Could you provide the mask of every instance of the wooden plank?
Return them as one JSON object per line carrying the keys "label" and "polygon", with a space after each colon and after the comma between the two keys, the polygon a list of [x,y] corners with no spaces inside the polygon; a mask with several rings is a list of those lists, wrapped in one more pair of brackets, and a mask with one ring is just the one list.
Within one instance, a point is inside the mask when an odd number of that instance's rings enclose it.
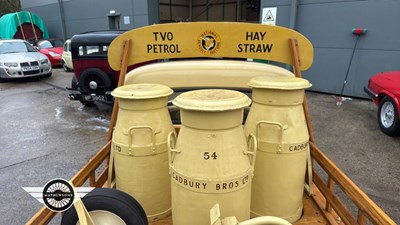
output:
{"label": "wooden plank", "polygon": [[[290,53],[292,58],[292,63],[294,70],[295,76],[299,78],[302,78],[301,69],[301,61],[300,57],[299,50],[298,40],[294,38],[289,38]],[[306,121],[308,131],[309,135],[309,140],[314,143],[314,134],[310,116],[309,109],[306,96],[304,94],[303,103],[303,109]],[[312,176],[312,161],[310,153],[308,151],[306,173],[307,174],[305,182],[306,182],[306,189],[308,188],[309,195],[310,193],[311,195],[313,191]]]}
{"label": "wooden plank", "polygon": [[92,157],[84,167],[71,179],[72,184],[76,187],[79,187],[83,185],[89,177],[93,170],[94,172],[96,168],[98,168],[101,163],[108,157],[111,147],[111,141],[108,141],[104,147],[93,157]]}
{"label": "wooden plank", "polygon": [[314,173],[313,175],[315,184],[319,189],[323,195],[326,199],[327,203],[328,201],[332,207],[337,213],[341,219],[342,220],[343,220],[345,224],[353,225],[357,225],[357,221],[346,207],[334,193],[332,193],[324,183],[322,179],[318,174]]}
{"label": "wooden plank", "polygon": [[299,41],[300,52],[302,61],[301,66],[301,70],[307,70],[312,65],[314,54],[314,50],[310,41],[303,35],[296,31],[284,27],[250,23],[224,22],[189,22],[181,23],[159,24],[143,27],[125,32],[113,40],[109,48],[108,55],[108,60],[110,65],[114,70],[119,71],[120,63],[118,59],[121,51],[121,41],[125,39],[131,39],[134,45],[131,49],[129,65],[160,59],[181,58],[200,58],[204,57],[221,58],[245,58],[262,59],[291,64],[292,62],[288,42],[288,38],[294,38],[301,41]]}
{"label": "wooden plank", "polygon": [[55,212],[51,211],[46,207],[44,206],[25,224],[28,225],[43,225],[47,224],[53,219],[56,214]]}
{"label": "wooden plank", "polygon": [[[301,69],[301,61],[299,51],[299,47],[298,40],[293,38],[289,38],[290,50],[290,51],[292,58],[292,63],[294,71],[295,76],[301,78],[302,78]],[[306,97],[305,95],[303,102],[303,108],[307,124],[310,140],[311,142],[315,142],[314,137],[314,132],[312,127],[311,118],[307,101]]]}
{"label": "wooden plank", "polygon": [[356,185],[329,159],[325,156],[322,152],[315,144],[316,143],[311,142],[310,145],[311,149],[311,153],[313,157],[318,163],[326,172],[338,185],[348,197],[374,221],[378,224],[383,225],[395,225],[396,223],[380,208]]}
{"label": "wooden plank", "polygon": [[108,167],[109,169],[108,165],[100,174],[96,182],[95,187],[97,188],[104,187],[105,184],[108,178]]}
{"label": "wooden plank", "polygon": [[[120,71],[118,83],[117,87],[122,86],[124,83],[128,65],[130,48],[131,44],[130,39],[124,39],[122,43],[122,52],[119,59],[120,59]],[[118,101],[119,100],[115,99],[113,104],[113,108],[111,116],[109,128],[107,138],[108,141],[112,139],[113,130],[116,123],[116,121],[118,114],[118,110],[119,106]]]}
{"label": "wooden plank", "polygon": [[365,225],[367,221],[367,219],[364,212],[360,209],[358,211],[357,222],[361,225]]}
{"label": "wooden plank", "polygon": [[342,221],[338,219],[339,217],[334,210],[332,210],[329,212],[323,209],[326,204],[326,199],[320,191],[318,187],[314,185],[314,192],[312,196],[313,200],[318,207],[321,211],[324,217],[328,222],[328,224],[333,225],[340,225],[338,224]]}
{"label": "wooden plank", "polygon": [[[330,193],[334,193],[333,191],[334,187],[334,183],[332,179],[330,178],[332,177],[328,177],[328,182],[327,186]],[[327,212],[331,212],[332,209],[330,204],[328,203],[330,202],[326,202],[326,210]]]}

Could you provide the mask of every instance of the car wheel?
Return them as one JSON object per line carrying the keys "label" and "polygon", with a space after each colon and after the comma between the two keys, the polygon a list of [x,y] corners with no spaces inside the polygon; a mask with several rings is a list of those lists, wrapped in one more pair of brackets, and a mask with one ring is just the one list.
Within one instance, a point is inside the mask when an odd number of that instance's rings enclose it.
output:
{"label": "car wheel", "polygon": [[400,123],[397,105],[396,104],[392,98],[388,96],[386,96],[381,99],[379,106],[378,113],[378,118],[380,129],[386,134],[390,136],[395,136],[399,134],[400,134]]}
{"label": "car wheel", "polygon": [[[82,200],[88,212],[96,225],[104,225],[108,224],[123,225],[147,225],[148,223],[147,217],[141,205],[131,196],[124,192],[115,189],[107,188],[96,188],[84,197],[83,196]],[[77,224],[80,222],[76,212],[75,207],[72,207],[64,213],[61,223],[63,225]]]}
{"label": "car wheel", "polygon": [[100,69],[96,68],[92,68],[85,70],[81,75],[79,83],[79,86],[83,92],[104,91],[110,91],[112,88],[112,84],[111,80],[105,72]]}
{"label": "car wheel", "polygon": [[64,60],[62,60],[62,66],[64,71],[66,72],[70,72],[71,70],[66,64]]}

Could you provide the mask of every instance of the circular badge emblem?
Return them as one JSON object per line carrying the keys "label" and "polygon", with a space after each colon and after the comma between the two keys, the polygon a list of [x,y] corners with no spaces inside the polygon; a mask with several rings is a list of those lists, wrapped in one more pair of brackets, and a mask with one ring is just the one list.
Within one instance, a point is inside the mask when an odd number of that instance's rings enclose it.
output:
{"label": "circular badge emblem", "polygon": [[46,184],[43,189],[43,200],[46,206],[51,210],[57,212],[61,212],[67,210],[68,208],[72,206],[74,199],[75,193],[74,195],[74,190],[71,184],[67,181],[63,179],[53,179]]}
{"label": "circular badge emblem", "polygon": [[201,34],[198,39],[198,46],[201,52],[206,55],[211,55],[217,52],[220,46],[220,41],[221,41],[220,37],[217,33],[213,31],[208,30],[201,33]]}

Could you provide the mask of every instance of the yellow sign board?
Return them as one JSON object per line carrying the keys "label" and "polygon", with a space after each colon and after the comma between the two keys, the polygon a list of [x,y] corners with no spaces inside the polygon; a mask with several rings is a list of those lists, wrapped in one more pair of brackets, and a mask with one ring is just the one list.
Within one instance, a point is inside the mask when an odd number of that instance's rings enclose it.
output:
{"label": "yellow sign board", "polygon": [[301,64],[300,66],[301,70],[306,70],[312,65],[313,59],[313,47],[309,40],[299,33],[293,30],[282,27],[258,24],[225,22],[190,22],[186,23],[177,23],[153,25],[136,29],[126,32],[118,37],[111,43],[108,53],[108,58],[110,66],[115,70],[120,70],[121,57],[122,51],[123,41],[127,39],[131,39],[131,46],[128,64],[131,65],[143,62],[157,59],[176,58],[200,58],[204,57],[221,58],[249,58],[270,60],[292,65],[292,59],[289,41],[290,38],[297,39]]}

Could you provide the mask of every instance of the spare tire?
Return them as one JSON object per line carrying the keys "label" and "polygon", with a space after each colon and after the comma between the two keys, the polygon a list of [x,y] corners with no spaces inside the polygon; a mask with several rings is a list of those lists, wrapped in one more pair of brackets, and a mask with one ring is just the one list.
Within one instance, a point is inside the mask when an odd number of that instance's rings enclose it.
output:
{"label": "spare tire", "polygon": [[79,84],[80,89],[84,92],[103,91],[109,91],[113,89],[113,87],[112,82],[110,78],[105,72],[98,68],[91,68],[86,70],[81,74]]}
{"label": "spare tire", "polygon": [[[81,199],[91,217],[96,225],[109,224],[113,224],[120,225],[118,224],[135,225],[147,225],[148,221],[145,212],[141,206],[133,197],[126,193],[116,189],[104,188],[96,188],[84,197]],[[64,214],[62,218],[61,225],[77,224],[79,220],[76,212],[75,207],[70,207]]]}

